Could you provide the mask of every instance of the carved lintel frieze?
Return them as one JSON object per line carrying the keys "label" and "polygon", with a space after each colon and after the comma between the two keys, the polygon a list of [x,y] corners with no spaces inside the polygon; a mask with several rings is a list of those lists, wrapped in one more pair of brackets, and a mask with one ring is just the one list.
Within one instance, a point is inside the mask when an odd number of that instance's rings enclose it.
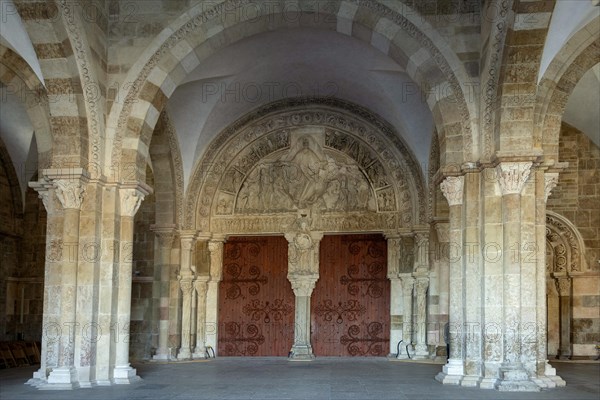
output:
{"label": "carved lintel frieze", "polygon": [[288,274],[288,279],[290,282],[295,295],[295,296],[300,297],[310,297],[317,281],[319,277],[318,274]]}
{"label": "carved lintel frieze", "polygon": [[546,173],[544,174],[544,178],[545,188],[544,186],[545,194],[545,200],[543,201],[547,202],[548,198],[550,195],[552,190],[557,186],[559,179],[559,173],[555,172],[553,173]]}
{"label": "carved lintel frieze", "polygon": [[458,205],[462,205],[463,201],[464,176],[449,176],[444,179],[440,184],[440,188],[443,194],[447,200],[450,206]]}
{"label": "carved lintel frieze", "polygon": [[516,194],[520,194],[531,173],[532,162],[500,162],[496,168],[496,175],[503,195]]}

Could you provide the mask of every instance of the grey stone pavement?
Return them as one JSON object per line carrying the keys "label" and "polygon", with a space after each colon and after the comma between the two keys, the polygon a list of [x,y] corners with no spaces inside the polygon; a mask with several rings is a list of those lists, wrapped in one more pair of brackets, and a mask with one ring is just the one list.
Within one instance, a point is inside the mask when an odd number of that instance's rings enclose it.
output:
{"label": "grey stone pavement", "polygon": [[405,399],[572,399],[600,399],[600,363],[553,363],[558,372],[567,382],[567,387],[531,393],[508,393],[479,389],[444,386],[433,379],[441,365],[408,363],[371,358],[318,358],[311,362],[291,362],[284,358],[219,358],[206,361],[161,364],[149,362],[134,364],[143,380],[136,384],[65,391],[41,391],[23,383],[31,376],[34,368],[28,367],[0,370],[0,400],[14,400],[125,399],[320,399],[366,400]]}

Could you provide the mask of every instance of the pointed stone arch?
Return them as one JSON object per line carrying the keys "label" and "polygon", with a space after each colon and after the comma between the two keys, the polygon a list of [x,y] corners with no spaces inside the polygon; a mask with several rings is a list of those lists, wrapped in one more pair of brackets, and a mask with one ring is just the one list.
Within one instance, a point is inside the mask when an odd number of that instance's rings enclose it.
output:
{"label": "pointed stone arch", "polygon": [[[257,6],[242,0],[229,0],[206,7],[203,3],[193,7],[168,27],[164,29],[148,47],[138,62],[130,69],[126,81],[133,82],[122,103],[115,102],[108,118],[107,133],[114,144],[112,152],[106,159],[106,165],[136,165],[138,174],[143,175],[144,158],[148,155],[147,143],[165,103],[185,76],[216,51],[244,38],[269,30],[301,26],[332,30],[366,41],[398,62],[418,85],[430,106],[441,139],[443,164],[460,164],[466,160],[472,160],[478,146],[474,121],[475,103],[467,101],[468,76],[463,65],[438,32],[412,8],[402,3],[389,3],[359,0],[326,2],[327,6],[314,11],[310,2],[298,2],[300,18],[291,22],[279,7],[270,7],[259,16],[243,11],[244,7]],[[353,31],[355,25],[360,27],[360,34]],[[225,18],[234,13],[238,18]]]}
{"label": "pointed stone arch", "polygon": [[[350,103],[325,98],[308,98],[281,101],[267,105],[244,117],[219,134],[196,165],[186,197],[185,228],[216,233],[268,233],[279,232],[296,221],[298,211],[310,209],[320,217],[313,220],[314,229],[336,232],[357,232],[380,231],[416,225],[425,222],[427,205],[423,174],[412,154],[389,125],[363,108]],[[266,205],[239,205],[245,190],[254,190],[257,199],[263,193],[278,190],[278,199],[287,196],[288,204],[279,209]],[[366,202],[352,202],[341,196],[325,199],[325,191],[330,189],[329,183],[341,191],[344,186]],[[261,188],[261,168],[267,178],[275,179],[270,184],[278,189]],[[310,157],[298,156],[305,148]],[[344,209],[343,204],[354,204]],[[355,186],[348,184],[349,179]]]}

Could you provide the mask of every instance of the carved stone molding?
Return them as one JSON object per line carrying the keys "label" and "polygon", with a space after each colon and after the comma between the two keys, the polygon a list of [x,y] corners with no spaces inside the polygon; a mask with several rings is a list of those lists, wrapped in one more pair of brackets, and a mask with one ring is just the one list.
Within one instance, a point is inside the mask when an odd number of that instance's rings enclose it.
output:
{"label": "carved stone molding", "polygon": [[318,274],[308,274],[304,275],[296,274],[288,274],[288,279],[290,282],[295,295],[298,297],[310,297],[317,281],[319,277]]}
{"label": "carved stone molding", "polygon": [[587,269],[586,264],[584,242],[581,236],[573,224],[560,215],[547,210],[546,221],[546,229],[547,253],[546,260],[548,273],[558,273],[567,272],[567,273],[584,271]]}
{"label": "carved stone molding", "polygon": [[[308,207],[322,213],[321,224],[336,225],[343,231],[342,222],[349,214],[348,224],[358,219],[367,219],[367,225],[379,225],[376,230],[389,229],[412,224],[426,215],[426,199],[421,171],[412,154],[389,126],[358,106],[333,99],[302,98],[287,100],[271,104],[245,117],[222,132],[213,141],[196,167],[191,179],[186,202],[186,224],[202,230],[231,233],[231,228],[250,233],[282,232],[280,228],[266,222],[276,219],[285,219],[299,207]],[[367,181],[371,189],[361,189]],[[261,230],[252,231],[250,224]],[[271,197],[283,200],[273,202]]]}
{"label": "carved stone molding", "polygon": [[503,195],[516,194],[520,194],[530,174],[531,170],[532,162],[500,162],[496,168],[496,175]]}
{"label": "carved stone molding", "polygon": [[548,198],[550,195],[552,190],[557,186],[559,179],[559,173],[555,172],[556,173],[548,173],[548,172],[544,174],[545,188],[544,186],[545,194],[545,200],[543,200],[547,203]]}
{"label": "carved stone molding", "polygon": [[443,194],[447,200],[450,206],[462,205],[463,201],[464,176],[459,176],[455,177],[449,176],[444,179],[440,184],[440,188]]}
{"label": "carved stone molding", "polygon": [[223,256],[224,242],[219,240],[210,240],[208,243],[208,247],[210,254],[210,276],[212,281],[216,281],[218,282],[222,280],[223,260]]}
{"label": "carved stone molding", "polygon": [[134,188],[122,188],[119,190],[120,204],[120,215],[128,217],[134,217],[138,210],[146,194],[146,193]]}
{"label": "carved stone molding", "polygon": [[566,296],[570,296],[571,294],[571,279],[568,277],[561,277],[556,279],[556,286],[559,296],[563,297]]}
{"label": "carved stone molding", "polygon": [[399,261],[401,253],[402,239],[398,236],[393,236],[391,237],[387,237],[387,253],[388,257],[387,266],[387,279],[398,279],[399,267]]}
{"label": "carved stone molding", "polygon": [[53,183],[56,195],[64,209],[80,209],[84,198],[84,194],[86,190],[85,183],[78,179],[55,179]]}
{"label": "carved stone molding", "polygon": [[168,140],[175,179],[175,207],[177,214],[177,220],[175,221],[178,226],[182,226],[184,217],[184,208],[183,204],[184,198],[184,182],[183,167],[180,149],[175,129],[166,110],[161,113],[160,117]]}

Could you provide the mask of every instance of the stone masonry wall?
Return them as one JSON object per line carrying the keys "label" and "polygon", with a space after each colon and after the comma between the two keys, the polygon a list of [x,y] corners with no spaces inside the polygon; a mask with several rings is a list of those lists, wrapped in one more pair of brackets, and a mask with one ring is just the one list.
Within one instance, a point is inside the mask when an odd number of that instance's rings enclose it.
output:
{"label": "stone masonry wall", "polygon": [[585,256],[588,269],[573,277],[572,302],[572,334],[573,352],[575,356],[596,356],[594,345],[600,342],[600,284],[598,276],[600,271],[600,149],[583,134],[575,128],[563,122],[559,144],[559,161],[569,163],[569,167],[560,174],[559,181],[548,200],[548,209],[562,215],[573,223],[583,238],[586,250]]}

